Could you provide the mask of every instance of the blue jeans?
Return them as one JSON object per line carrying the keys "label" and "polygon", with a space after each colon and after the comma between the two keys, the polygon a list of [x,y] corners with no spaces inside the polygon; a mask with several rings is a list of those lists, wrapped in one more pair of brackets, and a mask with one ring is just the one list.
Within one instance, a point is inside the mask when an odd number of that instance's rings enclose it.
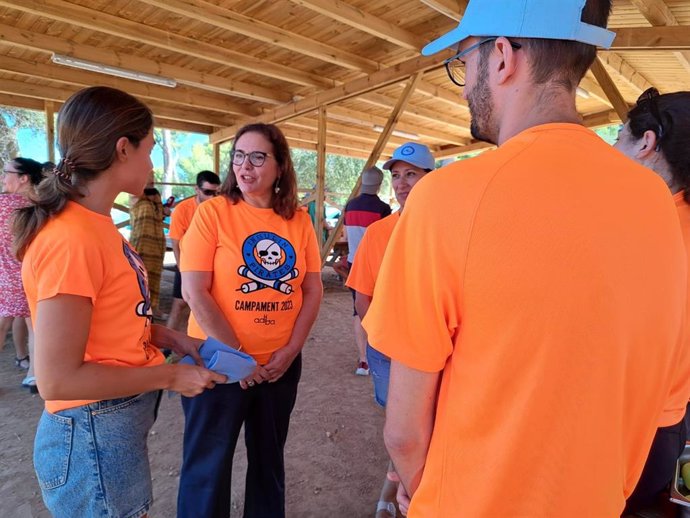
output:
{"label": "blue jeans", "polygon": [[231,477],[234,452],[241,428],[244,424],[248,466],[245,487],[244,518],[285,518],[285,491],[284,448],[287,437],[291,413],[296,401],[297,388],[301,375],[301,355],[298,355],[282,377],[274,383],[265,382],[243,390],[238,383],[218,385],[193,398],[181,397],[185,418],[183,459],[178,497],[178,518],[229,518],[231,505]]}
{"label": "blue jeans", "polygon": [[156,417],[160,396],[160,390],[129,397],[107,400],[60,411],[54,414],[44,411],[39,421],[34,444],[34,466],[45,505],[55,518],[135,518],[146,515],[152,502],[152,487],[147,446],[147,437]]}
{"label": "blue jeans", "polygon": [[390,374],[390,358],[373,348],[371,345],[367,344],[366,353],[370,371],[371,378],[374,386],[374,394],[376,402],[381,406],[385,408],[387,402]]}

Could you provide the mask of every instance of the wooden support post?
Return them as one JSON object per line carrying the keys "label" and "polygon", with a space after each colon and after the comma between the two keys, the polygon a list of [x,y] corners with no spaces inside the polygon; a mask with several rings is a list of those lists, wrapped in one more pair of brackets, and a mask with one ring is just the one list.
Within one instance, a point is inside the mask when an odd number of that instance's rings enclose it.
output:
{"label": "wooden support post", "polygon": [[325,179],[326,159],[326,144],[327,134],[326,105],[320,105],[318,113],[317,159],[316,180],[315,221],[315,229],[319,248],[323,258],[324,254],[323,248],[324,242],[323,236],[324,220]]}
{"label": "wooden support post", "polygon": [[51,101],[44,101],[46,124],[46,129],[48,157],[48,161],[55,163],[55,135],[54,112],[54,103]]}
{"label": "wooden support post", "polygon": [[624,123],[627,121],[627,114],[629,110],[629,106],[606,70],[602,62],[598,56],[592,65],[591,69],[597,81],[608,98],[617,114]]}
{"label": "wooden support post", "polygon": [[213,162],[214,172],[220,176],[220,144],[220,142],[213,143]]}
{"label": "wooden support post", "polygon": [[[370,155],[366,162],[364,169],[368,168],[376,164],[384,148],[423,75],[423,72],[416,72],[409,80],[402,94],[393,110]],[[327,257],[342,229],[344,224],[344,209],[335,227],[325,245],[322,249],[322,266],[324,265]],[[361,186],[361,174],[355,184],[348,198],[348,202],[358,194]]]}

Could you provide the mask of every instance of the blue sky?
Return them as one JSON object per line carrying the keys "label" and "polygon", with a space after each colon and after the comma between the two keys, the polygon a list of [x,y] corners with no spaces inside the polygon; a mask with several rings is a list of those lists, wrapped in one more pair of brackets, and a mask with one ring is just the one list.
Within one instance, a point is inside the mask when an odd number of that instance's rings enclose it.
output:
{"label": "blue sky", "polygon": [[[21,129],[18,133],[18,137],[20,156],[31,158],[40,162],[44,162],[48,160],[48,155],[45,132],[41,131],[33,132],[28,129]],[[200,134],[187,133],[183,133],[187,138],[182,148],[178,151],[180,159],[191,155],[191,151],[194,144],[204,144],[208,143],[208,137]],[[163,154],[160,146],[155,146],[152,153],[152,160],[155,168],[163,168]],[[56,149],[56,159],[60,157]]]}

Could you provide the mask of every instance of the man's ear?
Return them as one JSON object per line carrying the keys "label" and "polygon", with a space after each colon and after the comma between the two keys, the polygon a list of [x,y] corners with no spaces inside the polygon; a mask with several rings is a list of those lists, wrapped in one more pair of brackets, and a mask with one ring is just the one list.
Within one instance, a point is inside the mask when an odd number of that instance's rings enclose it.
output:
{"label": "man's ear", "polygon": [[120,137],[116,143],[116,158],[121,161],[126,161],[128,152],[129,152],[130,142],[126,137]]}
{"label": "man's ear", "polygon": [[503,84],[516,74],[518,63],[517,55],[509,40],[504,37],[499,37],[494,43],[494,49],[497,54],[497,58],[498,60],[495,65],[498,84]]}
{"label": "man's ear", "polygon": [[635,158],[639,160],[643,160],[651,157],[655,153],[657,152],[657,148],[658,140],[656,135],[652,130],[647,130],[643,135],[636,143]]}

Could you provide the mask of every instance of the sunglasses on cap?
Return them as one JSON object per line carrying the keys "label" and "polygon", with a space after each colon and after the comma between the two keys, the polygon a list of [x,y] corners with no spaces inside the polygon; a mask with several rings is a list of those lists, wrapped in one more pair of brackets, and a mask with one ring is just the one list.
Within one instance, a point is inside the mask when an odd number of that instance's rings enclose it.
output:
{"label": "sunglasses on cap", "polygon": [[659,91],[654,87],[650,87],[641,94],[636,103],[640,107],[646,109],[652,117],[657,127],[655,131],[657,138],[656,152],[660,151],[660,142],[666,133],[661,114],[658,106],[657,99],[660,95]]}

